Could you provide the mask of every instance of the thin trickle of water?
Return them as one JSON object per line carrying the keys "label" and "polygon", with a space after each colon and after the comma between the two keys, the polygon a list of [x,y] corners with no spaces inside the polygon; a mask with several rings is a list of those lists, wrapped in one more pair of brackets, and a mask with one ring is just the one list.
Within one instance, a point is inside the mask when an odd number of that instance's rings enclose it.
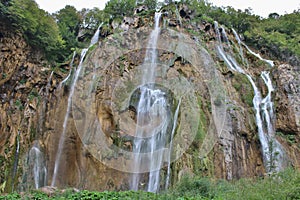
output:
{"label": "thin trickle of water", "polygon": [[168,161],[167,172],[165,187],[166,191],[168,189],[170,181],[171,169],[171,157],[173,146],[173,138],[176,130],[179,111],[181,103],[181,98],[180,98],[174,115],[173,124],[171,135],[169,147]]}
{"label": "thin trickle of water", "polygon": [[[38,116],[38,120],[37,129],[38,130],[35,136],[36,139],[38,139],[40,135],[44,133],[44,127],[45,115],[47,107],[48,98],[44,98],[43,102],[42,103],[42,108]],[[45,96],[48,97],[49,97],[49,91],[51,87],[51,83],[54,72],[55,71],[52,71],[48,79],[48,81],[45,90]],[[42,91],[41,89],[40,93]]]}
{"label": "thin trickle of water", "polygon": [[70,63],[70,69],[68,74],[66,78],[60,83],[58,88],[61,89],[62,85],[70,78],[72,71],[75,58],[76,54],[76,51],[74,51],[73,54],[72,59]]}
{"label": "thin trickle of water", "polygon": [[178,5],[176,3],[176,11],[175,11],[177,19],[178,19],[180,26],[181,28],[182,26],[182,22],[180,14],[178,9]]}
{"label": "thin trickle of water", "polygon": [[[70,92],[68,98],[67,110],[65,116],[63,124],[63,129],[59,142],[56,156],[54,168],[52,179],[51,186],[55,186],[56,182],[57,175],[61,159],[61,157],[64,145],[66,132],[68,123],[69,115],[71,110],[72,100],[73,95],[75,90],[76,84],[82,68],[84,59],[86,54],[88,50],[88,48],[84,49],[82,49],[81,54],[80,61],[77,69],[75,73],[74,78],[72,83]],[[93,41],[91,41],[89,48],[97,42],[96,39],[98,39],[99,31],[100,27],[100,25],[95,34],[95,36],[93,36]]]}
{"label": "thin trickle of water", "polygon": [[[217,21],[214,21],[214,28],[217,38],[218,43],[221,44],[222,42],[221,38],[221,34],[219,30],[219,26]],[[220,47],[223,48],[223,46]]]}
{"label": "thin trickle of water", "polygon": [[[97,65],[95,65],[93,69],[93,74],[91,84],[89,89],[89,93],[92,93],[93,89],[95,89],[96,81],[97,74],[96,69],[97,69]],[[99,36],[100,30],[102,26],[104,23],[102,22],[99,26],[96,32],[91,41],[90,47],[97,43],[98,39],[99,41]]]}
{"label": "thin trickle of water", "polygon": [[[20,151],[20,132],[19,130],[16,138],[16,150],[15,152],[13,165],[12,172],[12,180],[14,181],[15,178],[17,173],[19,159]],[[12,184],[12,192],[14,189],[14,184]]]}
{"label": "thin trickle of water", "polygon": [[238,44],[241,44],[241,40],[238,34],[235,30],[235,29],[232,28],[232,31],[234,35],[236,40],[237,40]]}
{"label": "thin trickle of water", "polygon": [[49,90],[51,86],[51,83],[54,71],[52,71],[48,79],[48,82],[46,86],[46,95],[50,94],[49,93]]}
{"label": "thin trickle of water", "polygon": [[229,42],[227,34],[225,29],[222,25],[221,28],[221,34],[224,42],[228,44],[229,44]]}
{"label": "thin trickle of water", "polygon": [[232,28],[232,31],[238,43],[239,47],[239,54],[242,59],[243,63],[245,63],[248,67],[248,61],[245,59],[243,51],[242,42],[238,34],[235,30],[235,29]]}
{"label": "thin trickle of water", "polygon": [[274,61],[262,58],[260,55],[260,54],[253,52],[246,44],[242,43],[243,47],[244,45],[245,47],[248,51],[250,53],[258,58],[263,61],[267,63],[272,67],[274,66]]}

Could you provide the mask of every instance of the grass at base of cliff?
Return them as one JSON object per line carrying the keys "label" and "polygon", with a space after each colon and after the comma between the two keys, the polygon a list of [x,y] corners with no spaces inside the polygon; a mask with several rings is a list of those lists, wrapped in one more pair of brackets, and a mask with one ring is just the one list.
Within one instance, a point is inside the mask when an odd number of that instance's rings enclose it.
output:
{"label": "grass at base of cliff", "polygon": [[201,199],[216,199],[214,200],[229,199],[231,200],[238,199],[300,199],[300,172],[290,168],[282,172],[261,178],[243,179],[234,181],[214,180],[209,178],[184,176],[179,183],[169,190],[160,194],[156,194],[142,191],[125,191],[119,192],[111,191],[97,192],[84,190],[79,192],[75,192],[72,190],[67,190],[64,192],[57,192],[50,197],[39,191],[34,191],[24,194],[13,193],[5,196],[0,196],[0,200],[5,199],[9,200],[16,199],[69,199],[73,200],[86,199],[126,199],[174,199],[182,200]]}

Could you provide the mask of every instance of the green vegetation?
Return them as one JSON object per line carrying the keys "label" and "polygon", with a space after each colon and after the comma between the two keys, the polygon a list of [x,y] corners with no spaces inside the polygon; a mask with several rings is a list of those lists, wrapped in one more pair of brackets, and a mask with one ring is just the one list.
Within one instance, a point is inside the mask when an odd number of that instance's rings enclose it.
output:
{"label": "green vegetation", "polygon": [[199,21],[199,19],[210,22],[217,21],[221,24],[226,25],[227,27],[236,29],[238,33],[242,34],[244,36],[246,43],[258,49],[267,49],[269,54],[274,57],[284,60],[288,57],[294,55],[300,58],[300,47],[299,43],[300,39],[300,10],[295,10],[292,14],[279,15],[276,13],[270,13],[269,17],[265,19],[253,14],[250,8],[243,11],[239,9],[237,10],[231,7],[217,7],[205,1],[193,0],[183,0],[182,2],[188,4],[191,10],[194,10],[194,17],[193,21]]}
{"label": "green vegetation", "polygon": [[[103,21],[103,30],[104,36],[111,33],[109,24],[114,20],[121,21],[124,16],[133,16],[136,4],[136,0],[111,0],[107,2],[104,11],[97,8],[78,11],[72,6],[67,6],[59,11],[51,15],[38,7],[34,0],[0,0],[0,17],[2,21],[6,21],[13,25],[17,30],[23,33],[27,41],[31,46],[44,52],[45,58],[52,62],[62,62],[66,61],[72,52],[71,48],[81,48],[87,45],[86,40],[79,37],[79,30],[82,28],[89,32],[88,37],[92,37],[92,34]],[[300,10],[281,16],[276,13],[271,13],[267,19],[263,19],[256,15],[252,14],[251,9],[241,10],[236,10],[231,7],[217,7],[205,1],[195,0],[183,0],[179,3],[187,4],[193,12],[191,22],[196,23],[203,21],[213,22],[214,20],[230,28],[235,28],[240,34],[244,35],[245,41],[252,46],[261,49],[268,49],[269,53],[275,57],[283,59],[293,55],[300,56],[300,48],[299,44],[300,38]],[[157,4],[157,0],[146,0],[138,2],[138,5],[142,4],[147,6],[151,11],[142,13],[142,15],[148,14],[156,8]],[[175,14],[175,9],[181,6],[174,6],[174,1],[169,1],[170,5],[163,7]]]}
{"label": "green vegetation", "polygon": [[242,94],[241,97],[242,101],[250,107],[253,107],[253,104],[254,92],[250,82],[246,76],[242,74],[234,74],[234,77],[232,85],[236,90],[238,92]]}
{"label": "green vegetation", "polygon": [[35,1],[29,0],[10,0],[0,4],[1,11],[5,11],[5,15],[1,17],[5,20],[10,22],[16,29],[22,32],[28,44],[30,44],[33,48],[40,49],[44,52],[45,56],[50,60],[56,60],[58,50],[63,47],[64,43],[60,35],[59,30],[57,25],[53,19],[48,13],[43,10],[39,9]]}
{"label": "green vegetation", "polygon": [[264,19],[253,23],[253,28],[245,31],[244,34],[247,41],[257,48],[261,49],[262,48],[268,49],[277,57],[282,58],[282,54],[287,55],[292,55],[300,56],[300,48],[299,44],[300,38],[300,10],[282,16],[278,16],[274,14],[270,14],[268,19]]}
{"label": "green vegetation", "polygon": [[105,13],[109,14],[111,19],[118,18],[123,18],[123,16],[131,16],[133,15],[136,1],[134,0],[110,0],[110,1],[106,3],[105,10],[104,8]]}
{"label": "green vegetation", "polygon": [[140,191],[135,192],[133,191],[121,191],[123,192],[107,191],[102,192],[88,191],[84,190],[79,192],[75,192],[72,190],[67,190],[63,192],[58,191],[49,197],[48,195],[39,191],[34,191],[24,194],[12,193],[5,196],[0,196],[0,200],[31,199],[68,199],[72,200],[87,199],[91,200],[106,199],[176,199],[178,200],[189,199],[187,200],[196,199],[238,200],[242,199],[246,200],[265,199],[299,199],[300,195],[300,172],[290,168],[277,174],[273,174],[267,177],[251,179],[243,179],[230,182],[222,180],[214,180],[207,178],[199,177],[183,176],[178,184],[168,191],[157,194]]}
{"label": "green vegetation", "polygon": [[278,132],[277,130],[276,135],[281,137],[287,141],[289,145],[292,145],[297,143],[296,139],[296,135],[292,133],[283,133],[279,131]]}

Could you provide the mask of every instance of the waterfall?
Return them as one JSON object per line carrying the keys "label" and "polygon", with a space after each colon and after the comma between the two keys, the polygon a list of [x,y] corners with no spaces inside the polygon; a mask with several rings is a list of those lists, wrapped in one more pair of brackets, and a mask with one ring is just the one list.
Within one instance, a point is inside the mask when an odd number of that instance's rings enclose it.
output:
{"label": "waterfall", "polygon": [[58,88],[61,89],[62,85],[68,80],[71,75],[72,70],[76,54],[76,51],[74,51],[73,54],[72,59],[70,63],[70,69],[68,74],[66,78],[60,83]]}
{"label": "waterfall", "polygon": [[[14,182],[17,174],[19,160],[20,152],[20,131],[18,131],[18,133],[16,137],[16,149],[14,157],[13,167],[12,172],[12,179]],[[12,184],[12,192],[14,189],[14,184]]]}
{"label": "waterfall", "polygon": [[32,170],[32,174],[34,181],[35,189],[37,189],[46,185],[47,175],[47,170],[45,164],[44,156],[37,141],[36,141],[31,149],[30,149],[28,157],[29,170]]}
{"label": "waterfall", "polygon": [[[219,30],[218,24],[215,20],[214,25],[214,26],[217,37],[218,44],[217,45],[217,51],[220,57],[222,57],[224,61],[231,70],[236,71],[243,74],[245,73],[243,69],[238,65],[236,59],[235,61],[234,57],[229,54],[228,54],[225,52],[221,38],[221,34]],[[222,37],[225,39],[223,39],[229,46],[229,43],[227,35],[225,30],[222,26]]]}
{"label": "waterfall", "polygon": [[[271,94],[274,90],[269,74],[269,72],[264,71],[260,74],[263,80],[268,89],[268,94],[264,99],[251,76],[244,70],[240,67],[233,57],[233,53],[231,51],[228,53],[225,52],[220,38],[220,33],[217,26],[217,23],[215,23],[215,27],[218,40],[217,51],[220,56],[231,70],[236,71],[242,74],[246,75],[252,86],[254,91],[253,103],[255,111],[256,124],[258,129],[258,134],[259,138],[262,148],[263,159],[265,167],[268,172],[272,172],[282,170],[285,164],[285,153],[281,145],[275,137],[273,125],[274,117],[273,107],[273,103],[271,100]],[[264,59],[259,55],[250,50],[244,43],[242,43],[237,33],[233,30],[236,39],[239,45],[243,44],[250,53],[256,56],[256,57],[272,66],[274,65],[272,61]],[[243,59],[243,53],[240,45],[240,53]]]}
{"label": "waterfall", "polygon": [[61,155],[63,150],[65,138],[69,116],[69,115],[71,108],[72,100],[72,96],[73,96],[76,84],[77,81],[82,67],[82,63],[85,57],[86,53],[88,49],[83,49],[81,53],[81,56],[79,65],[75,73],[74,79],[72,83],[70,92],[68,98],[67,110],[64,119],[63,126],[63,130],[61,135],[60,138],[57,151],[55,162],[54,171],[53,173],[51,186],[55,186],[56,179],[59,166],[60,162]]}
{"label": "waterfall", "polygon": [[[68,98],[67,109],[64,119],[63,125],[63,129],[59,142],[56,156],[54,168],[52,179],[51,186],[55,186],[56,182],[56,179],[59,167],[64,146],[65,139],[68,122],[70,111],[71,111],[72,99],[75,89],[78,78],[80,73],[83,66],[83,62],[86,54],[88,50],[91,46],[97,43],[96,39],[98,39],[99,32],[100,26],[99,26],[89,46],[89,48],[83,49],[82,49],[81,53],[80,60],[78,67],[75,73]],[[74,53],[73,56],[74,58]]]}
{"label": "waterfall", "polygon": [[98,42],[99,38],[99,36],[100,30],[103,24],[103,21],[98,27],[95,33],[92,38],[90,43],[90,47]]}
{"label": "waterfall", "polygon": [[234,35],[237,42],[238,42],[239,48],[239,53],[241,58],[244,64],[245,63],[247,67],[248,65],[248,63],[244,56],[242,45],[242,42],[237,32],[232,28],[232,31]]}
{"label": "waterfall", "polygon": [[[140,88],[140,97],[137,108],[137,120],[136,135],[133,144],[134,161],[133,166],[136,173],[133,174],[131,182],[131,190],[138,190],[140,183],[140,172],[149,172],[149,177],[147,187],[147,191],[152,192],[157,192],[160,187],[160,170],[163,164],[164,155],[157,153],[157,150],[165,148],[168,140],[168,127],[170,123],[170,110],[169,110],[165,92],[159,89],[155,89],[155,75],[157,56],[157,49],[156,51],[157,42],[160,32],[159,24],[161,13],[155,13],[155,29],[151,32],[144,61],[144,70],[142,80],[142,85]],[[143,170],[143,166],[147,165],[146,170]]]}
{"label": "waterfall", "polygon": [[170,180],[171,170],[171,164],[170,160],[171,160],[172,147],[173,143],[173,139],[176,129],[177,122],[178,118],[179,110],[181,104],[181,100],[180,98],[175,112],[175,113],[173,121],[173,125],[171,135],[169,149],[168,159],[167,174],[165,186],[165,189],[168,189],[169,184]]}
{"label": "waterfall", "polygon": [[[74,62],[76,54],[76,51],[74,51],[73,54],[72,59],[70,63],[70,68],[69,72],[67,76],[59,85],[59,90],[65,82],[70,78],[73,67]],[[91,39],[90,46],[88,47],[90,47],[97,43],[99,39],[99,35],[101,27],[102,27],[103,23],[101,23],[98,27],[95,33]]]}
{"label": "waterfall", "polygon": [[175,13],[180,25],[180,27],[183,27],[181,17],[178,9],[178,5],[176,3],[175,7],[176,7]]}
{"label": "waterfall", "polygon": [[242,43],[248,51],[250,53],[258,58],[263,61],[267,63],[272,67],[274,66],[274,62],[271,60],[265,59],[260,56],[260,54],[253,52],[246,44]]}
{"label": "waterfall", "polygon": [[271,79],[270,80],[269,72],[263,71],[261,75],[262,78],[268,89],[268,93],[266,97],[261,101],[262,119],[267,125],[266,129],[269,137],[269,155],[270,157],[268,161],[269,167],[268,165],[269,169],[270,172],[275,171],[279,171],[283,169],[285,165],[286,160],[285,159],[286,156],[282,146],[276,139],[274,134],[275,130],[273,125],[275,117],[273,107],[273,103],[271,99],[271,94],[274,90]]}
{"label": "waterfall", "polygon": [[229,44],[229,42],[227,34],[225,29],[222,25],[221,30],[221,34],[224,41],[225,42],[228,44]]}

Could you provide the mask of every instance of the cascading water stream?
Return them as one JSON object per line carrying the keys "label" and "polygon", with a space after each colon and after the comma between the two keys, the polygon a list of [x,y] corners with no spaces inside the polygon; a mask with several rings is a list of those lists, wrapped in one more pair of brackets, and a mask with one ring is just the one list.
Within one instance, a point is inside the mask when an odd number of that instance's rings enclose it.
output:
{"label": "cascading water stream", "polygon": [[[74,51],[73,54],[72,59],[70,63],[70,69],[68,74],[66,78],[62,81],[61,82],[59,85],[59,90],[65,82],[70,78],[73,67],[74,62],[76,54],[76,51]],[[103,23],[101,23],[98,27],[95,33],[91,39],[90,46],[88,47],[90,47],[95,44],[96,44],[99,39],[99,35],[101,27],[102,27]]]}
{"label": "cascading water stream", "polygon": [[[280,143],[276,139],[274,133],[273,123],[274,115],[273,108],[273,104],[271,100],[271,94],[274,90],[270,77],[268,72],[262,71],[261,76],[268,89],[268,93],[266,97],[262,99],[262,96],[251,76],[244,71],[231,56],[232,52],[226,53],[224,50],[220,37],[220,33],[217,26],[217,23],[215,23],[215,28],[219,43],[217,47],[218,52],[230,69],[246,75],[252,86],[254,91],[253,105],[256,112],[255,116],[258,129],[258,134],[259,138],[262,148],[263,159],[267,172],[279,171],[279,170],[283,169],[285,161],[285,153]],[[239,45],[243,44],[249,52],[270,65],[273,66],[273,61],[268,60],[264,59],[258,54],[256,54],[249,49],[246,45],[242,43],[237,33],[233,29],[233,32]],[[241,49],[240,53],[242,57],[244,57]]]}
{"label": "cascading water stream", "polygon": [[274,90],[271,79],[270,80],[269,72],[263,71],[261,74],[261,76],[268,89],[268,93],[266,97],[261,101],[262,119],[266,124],[268,126],[264,128],[266,129],[269,137],[269,153],[270,159],[268,163],[269,163],[269,170],[270,172],[274,171],[278,171],[282,170],[285,166],[286,165],[285,152],[281,144],[276,140],[274,132],[275,132],[274,127],[273,125],[275,116],[274,115],[273,107],[273,103],[271,99],[271,94]]}
{"label": "cascading water stream", "polygon": [[243,47],[244,45],[245,47],[248,51],[250,53],[258,58],[263,61],[267,63],[272,67],[274,66],[274,62],[272,60],[268,60],[261,57],[260,54],[253,52],[246,44],[242,43]]}
{"label": "cascading water stream", "polygon": [[34,180],[35,189],[37,189],[46,185],[47,174],[47,170],[45,165],[44,156],[40,149],[40,148],[37,142],[36,142],[30,150],[29,153],[28,157],[28,161],[30,168],[31,168]]}
{"label": "cascading water stream", "polygon": [[70,78],[73,67],[74,62],[76,54],[76,51],[74,51],[73,54],[72,59],[70,63],[70,69],[68,74],[66,78],[62,81],[60,82],[62,83],[60,83],[58,88],[61,89],[62,85]]}
{"label": "cascading water stream", "polygon": [[103,21],[98,27],[90,42],[90,47],[98,42],[99,38],[100,30],[103,24]]}
{"label": "cascading water stream", "polygon": [[75,73],[74,78],[72,83],[70,92],[68,98],[67,109],[64,120],[63,125],[63,129],[59,142],[56,156],[54,168],[52,179],[51,186],[55,186],[56,182],[56,179],[60,163],[61,159],[61,157],[64,145],[66,132],[68,123],[69,115],[71,110],[72,100],[73,95],[75,90],[76,84],[82,68],[84,59],[87,52],[90,47],[97,43],[99,37],[99,33],[100,25],[99,27],[92,38],[89,48],[84,49],[83,48],[81,52],[80,61],[78,67]]}
{"label": "cascading water stream", "polygon": [[[14,180],[16,176],[17,172],[19,159],[20,151],[20,132],[19,130],[16,138],[16,149],[14,157],[13,167],[12,170],[12,180]],[[13,183],[12,186],[12,192],[14,188],[13,189],[14,185]]]}
{"label": "cascading water stream", "polygon": [[[137,121],[136,134],[133,145],[134,161],[134,168],[135,172],[132,177],[131,186],[131,190],[138,190],[140,183],[140,172],[149,172],[149,177],[147,187],[147,191],[152,192],[157,192],[160,187],[160,170],[163,164],[164,155],[158,152],[159,149],[165,148],[169,137],[168,134],[168,128],[170,124],[170,110],[169,110],[165,92],[154,88],[157,56],[157,52],[156,48],[158,39],[160,32],[159,24],[161,13],[155,13],[155,27],[150,36],[144,61],[144,69],[140,91],[140,97],[137,108]],[[147,165],[146,170],[143,170],[143,165]]]}
{"label": "cascading water stream", "polygon": [[182,20],[178,9],[178,5],[177,4],[175,5],[176,7],[175,13],[178,21],[179,21],[180,27],[182,27]]}
{"label": "cascading water stream", "polygon": [[180,98],[176,109],[173,121],[173,125],[171,135],[169,147],[168,162],[167,171],[167,175],[166,179],[165,188],[167,190],[169,186],[171,171],[171,164],[170,159],[171,161],[171,156],[173,144],[173,139],[176,129],[176,125],[178,118],[179,111],[181,103],[181,98]]}
{"label": "cascading water stream", "polygon": [[241,58],[243,62],[244,63],[245,63],[248,68],[248,64],[249,65],[247,60],[245,59],[242,46],[242,42],[237,32],[232,28],[232,31],[234,35],[236,40],[237,40],[239,47],[239,53]]}

